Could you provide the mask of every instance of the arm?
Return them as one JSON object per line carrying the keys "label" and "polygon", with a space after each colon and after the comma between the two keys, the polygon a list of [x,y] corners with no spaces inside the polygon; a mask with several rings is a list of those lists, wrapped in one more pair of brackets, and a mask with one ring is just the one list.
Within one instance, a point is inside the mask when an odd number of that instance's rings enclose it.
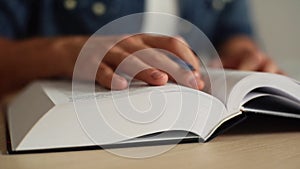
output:
{"label": "arm", "polygon": [[[97,60],[97,53],[108,50],[109,45],[114,37],[100,37],[93,39],[94,46],[86,60],[80,67],[83,70],[79,78],[83,80],[95,81],[99,84],[107,88],[120,90],[126,88],[128,84],[124,77],[117,75],[114,71],[118,66],[121,63],[134,53],[141,50],[147,49],[147,52],[141,55],[135,54],[125,66],[121,69],[123,73],[141,80],[152,85],[164,85],[174,72],[173,77],[179,83],[197,89],[203,89],[203,82],[200,78],[199,73],[199,65],[197,60],[186,44],[175,38],[169,37],[145,35],[138,35],[126,37],[116,37],[124,39],[110,49],[98,67],[98,71],[95,79],[89,76],[90,67],[95,64],[95,60]],[[55,77],[72,78],[74,66],[77,58],[82,47],[89,37],[83,36],[75,36],[71,37],[43,38],[28,39],[19,41],[0,38],[0,60],[0,72],[1,78],[0,95],[20,87],[31,81],[42,78],[50,78]],[[151,48],[159,48],[167,50],[177,55],[177,56],[193,65],[197,69],[193,72],[183,70],[180,66],[174,62],[164,54]],[[117,81],[116,85],[112,85],[112,81],[114,74]],[[137,67],[140,68],[136,74],[132,74]],[[162,43],[157,44],[158,40]]]}
{"label": "arm", "polygon": [[[2,26],[0,28],[0,36],[1,82],[0,95],[11,90],[18,88],[36,79],[57,77],[68,78],[72,78],[74,66],[80,51],[88,38],[87,36],[76,36],[47,38],[43,37],[31,38],[37,34],[32,33],[35,25],[29,24],[32,18],[30,10],[32,6],[24,1],[18,0],[14,1],[6,0],[0,3],[0,22]],[[185,44],[174,38],[145,35],[141,36],[128,37],[111,49],[107,54],[99,66],[96,78],[90,76],[90,67],[94,66],[99,51],[106,51],[110,43],[110,37],[101,37],[94,39],[95,43],[90,55],[80,67],[83,71],[80,75],[81,80],[95,81],[105,87],[113,89],[122,89],[126,88],[128,84],[124,78],[118,75],[115,77],[120,77],[117,86],[112,86],[112,78],[115,70],[122,61],[129,58],[128,56],[140,50],[151,48],[160,48],[172,52],[182,59],[190,63],[196,68],[195,74],[199,83],[190,84],[190,78],[195,81],[191,74],[183,76],[178,76],[177,82],[194,88],[201,89],[199,73],[196,73],[199,69],[199,65],[197,60],[193,54]],[[133,76],[152,85],[164,85],[172,75],[170,72],[185,73],[180,67],[162,53],[153,49],[149,49],[145,56],[134,56],[130,58],[134,64],[123,68],[122,72],[128,75]],[[132,74],[134,68],[144,69],[140,73]]]}
{"label": "arm", "polygon": [[1,78],[0,95],[19,88],[31,81],[42,78],[47,78],[63,76],[64,72],[61,64],[63,58],[59,56],[59,51],[55,49],[54,43],[55,39],[38,38],[26,40],[18,41],[11,40],[3,38],[0,38],[0,74]]}
{"label": "arm", "polygon": [[272,59],[265,54],[256,43],[254,40],[254,32],[252,26],[253,25],[251,20],[248,1],[246,0],[234,0],[225,7],[221,14],[219,18],[217,31],[216,36],[216,42],[223,65],[226,68],[244,70],[262,71],[276,73],[282,73]]}
{"label": "arm", "polygon": [[285,74],[279,68],[276,64],[266,53],[262,51],[252,39],[247,36],[243,36],[241,34],[240,36],[236,36],[231,38],[224,43],[221,47],[219,51],[220,51],[221,59],[224,67],[231,69],[245,70],[256,71],[268,72],[272,73]]}

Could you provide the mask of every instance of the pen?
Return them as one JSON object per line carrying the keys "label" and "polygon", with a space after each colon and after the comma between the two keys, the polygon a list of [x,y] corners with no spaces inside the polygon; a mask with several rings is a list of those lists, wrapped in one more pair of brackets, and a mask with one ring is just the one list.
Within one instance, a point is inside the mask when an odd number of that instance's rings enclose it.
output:
{"label": "pen", "polygon": [[192,65],[187,62],[186,62],[183,60],[177,57],[171,56],[172,55],[167,55],[168,57],[179,65],[184,69],[190,71],[194,71],[195,69]]}

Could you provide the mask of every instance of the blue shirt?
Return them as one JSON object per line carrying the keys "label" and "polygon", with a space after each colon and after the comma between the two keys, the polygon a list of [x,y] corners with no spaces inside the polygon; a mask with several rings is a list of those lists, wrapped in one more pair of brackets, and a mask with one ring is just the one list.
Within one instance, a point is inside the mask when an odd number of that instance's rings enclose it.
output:
{"label": "blue shirt", "polygon": [[[21,39],[39,36],[49,37],[50,36],[75,35],[91,35],[102,26],[120,17],[130,14],[143,12],[145,7],[145,2],[142,0],[0,0],[0,36],[12,39]],[[234,35],[241,34],[252,36],[253,32],[251,26],[251,22],[248,11],[247,0],[179,0],[178,4],[180,17],[184,18],[194,24],[202,30],[215,45],[217,45]],[[91,9],[96,2],[102,2],[98,10],[98,14]],[[105,13],[101,12],[105,6]]]}

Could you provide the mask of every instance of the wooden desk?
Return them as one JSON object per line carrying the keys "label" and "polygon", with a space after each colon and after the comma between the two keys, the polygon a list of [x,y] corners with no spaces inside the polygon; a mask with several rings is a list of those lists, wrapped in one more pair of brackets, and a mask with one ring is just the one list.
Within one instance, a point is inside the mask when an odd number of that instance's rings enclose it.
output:
{"label": "wooden desk", "polygon": [[[0,155],[0,169],[52,169],[64,168],[62,169],[103,168],[107,169],[112,168],[128,168],[132,169],[137,168],[193,168],[197,169],[204,168],[258,168],[287,169],[289,168],[300,169],[300,128],[299,121],[287,121],[283,122],[279,121],[264,123],[267,120],[263,119],[255,122],[251,121],[247,122],[235,127],[227,133],[219,136],[207,143],[199,143],[181,144],[166,153],[151,158],[141,159],[131,159],[117,156],[109,153],[103,150],[77,151],[69,152],[51,153],[37,154],[15,155]],[[5,152],[5,138],[3,120],[3,113],[1,113],[0,120],[0,145],[2,153]],[[126,148],[125,151],[131,151],[142,148]],[[159,146],[147,147],[147,149],[161,148]]]}

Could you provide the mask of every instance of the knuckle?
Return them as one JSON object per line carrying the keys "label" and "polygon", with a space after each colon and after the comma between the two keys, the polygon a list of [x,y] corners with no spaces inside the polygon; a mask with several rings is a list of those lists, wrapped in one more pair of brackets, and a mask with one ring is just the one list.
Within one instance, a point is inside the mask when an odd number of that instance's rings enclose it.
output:
{"label": "knuckle", "polygon": [[181,45],[179,40],[178,39],[173,37],[169,37],[168,39],[168,43],[169,43],[171,47],[175,47],[176,48],[180,46]]}
{"label": "knuckle", "polygon": [[137,43],[137,39],[136,41],[137,38],[130,36],[126,38],[125,38],[123,42],[127,44],[133,44]]}
{"label": "knuckle", "polygon": [[186,40],[181,36],[175,36],[175,37],[178,41],[182,43],[187,44]]}
{"label": "knuckle", "polygon": [[107,73],[107,68],[102,64],[101,63],[98,69],[98,73],[103,74],[107,74],[106,71]]}
{"label": "knuckle", "polygon": [[[152,53],[148,58],[145,58],[146,61],[150,64],[154,66],[156,66],[162,64],[162,58],[166,56],[159,54],[160,53],[154,54]],[[143,57],[142,60],[144,60]]]}
{"label": "knuckle", "polygon": [[253,62],[257,64],[261,64],[265,62],[266,62],[266,57],[260,53],[254,53],[251,55],[252,59],[250,59],[254,61]]}
{"label": "knuckle", "polygon": [[167,39],[169,44],[173,46],[179,45],[178,44],[178,39],[177,39],[173,37],[168,37],[168,39]]}
{"label": "knuckle", "polygon": [[124,59],[125,63],[134,63],[138,62],[138,58],[132,55],[130,55],[126,53],[124,55],[127,57]]}

